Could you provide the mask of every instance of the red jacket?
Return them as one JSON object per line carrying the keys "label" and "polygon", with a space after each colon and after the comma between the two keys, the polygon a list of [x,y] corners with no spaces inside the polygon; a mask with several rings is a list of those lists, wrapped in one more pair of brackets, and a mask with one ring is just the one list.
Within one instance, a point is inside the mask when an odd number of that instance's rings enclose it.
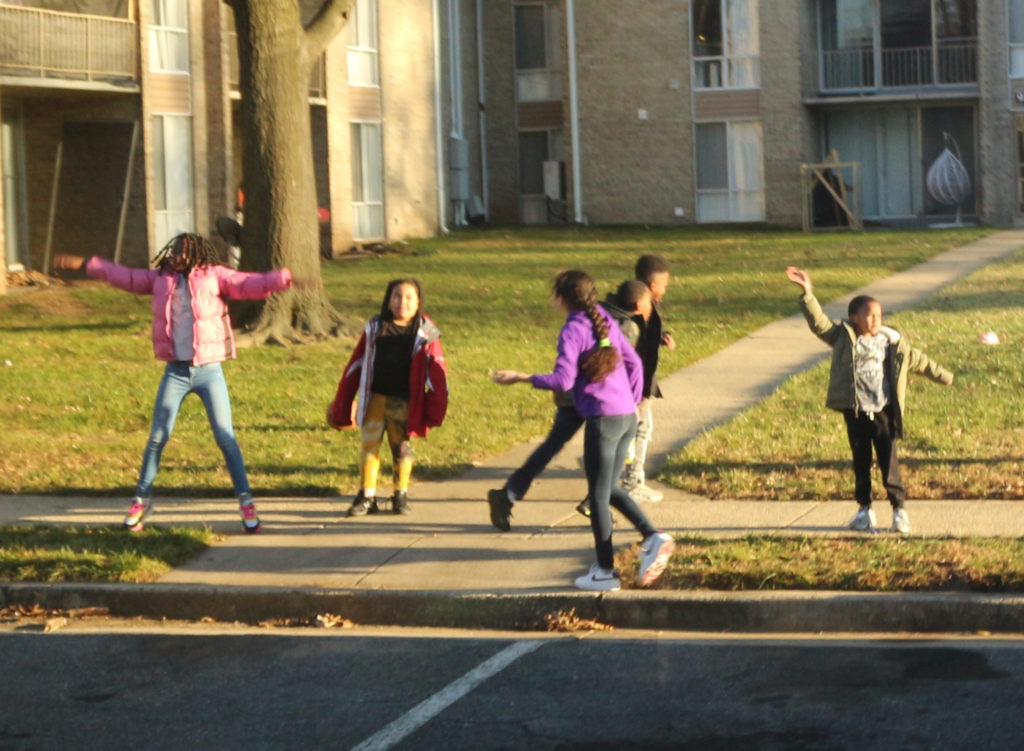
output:
{"label": "red jacket", "polygon": [[[413,437],[424,437],[430,428],[440,426],[446,414],[448,398],[446,366],[440,340],[440,331],[429,317],[421,314],[421,322],[414,342],[409,384],[410,388],[409,411],[406,431]],[[376,341],[381,325],[380,317],[376,316],[368,322],[344,371],[330,409],[334,424],[340,428],[352,426],[354,416],[355,424],[362,426],[373,380],[373,367]],[[358,409],[353,417],[352,405],[358,394]]]}

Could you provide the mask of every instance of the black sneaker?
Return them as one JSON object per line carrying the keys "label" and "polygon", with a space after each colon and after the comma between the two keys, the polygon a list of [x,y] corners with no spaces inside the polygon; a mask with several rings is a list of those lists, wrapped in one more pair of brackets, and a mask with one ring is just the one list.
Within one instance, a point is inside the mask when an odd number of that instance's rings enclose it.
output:
{"label": "black sneaker", "polygon": [[399,490],[394,492],[391,500],[392,508],[392,513],[398,515],[402,515],[411,513],[411,508],[408,501],[407,491],[403,491]]}
{"label": "black sneaker", "polygon": [[583,516],[589,519],[591,516],[591,511],[590,507],[589,496],[583,499],[576,507],[576,511]]}
{"label": "black sneaker", "polygon": [[348,517],[360,516],[368,514],[371,508],[375,509],[372,513],[376,513],[376,499],[367,497],[363,491],[359,491],[347,513]]}
{"label": "black sneaker", "polygon": [[493,526],[503,532],[507,532],[511,530],[510,521],[512,509],[512,504],[505,489],[493,489],[488,491],[487,499],[490,509],[490,518]]}

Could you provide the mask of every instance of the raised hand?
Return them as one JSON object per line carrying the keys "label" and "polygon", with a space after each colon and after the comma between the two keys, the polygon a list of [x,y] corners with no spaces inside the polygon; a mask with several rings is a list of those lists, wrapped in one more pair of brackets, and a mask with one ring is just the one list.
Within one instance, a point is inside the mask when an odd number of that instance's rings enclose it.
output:
{"label": "raised hand", "polygon": [[802,288],[806,295],[810,293],[812,289],[811,279],[808,273],[799,267],[791,266],[786,268],[786,274],[788,279]]}

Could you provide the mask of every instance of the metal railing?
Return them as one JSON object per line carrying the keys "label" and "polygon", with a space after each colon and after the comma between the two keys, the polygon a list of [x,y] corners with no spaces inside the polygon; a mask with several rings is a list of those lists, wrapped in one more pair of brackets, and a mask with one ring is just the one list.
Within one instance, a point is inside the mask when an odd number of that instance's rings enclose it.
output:
{"label": "metal railing", "polygon": [[977,83],[977,42],[972,40],[967,42],[959,41],[955,43],[943,42],[936,46],[882,49],[863,47],[821,51],[821,90],[826,91],[862,91],[892,88],[926,87]]}
{"label": "metal railing", "polygon": [[0,5],[0,74],[110,82],[138,81],[138,48],[136,22],[125,19]]}
{"label": "metal railing", "polygon": [[[227,31],[225,35],[225,42],[228,46],[229,60],[229,86],[232,92],[238,92],[240,79],[238,54],[237,49],[237,31]],[[326,54],[322,53],[314,65],[309,85],[309,98],[326,99]]]}

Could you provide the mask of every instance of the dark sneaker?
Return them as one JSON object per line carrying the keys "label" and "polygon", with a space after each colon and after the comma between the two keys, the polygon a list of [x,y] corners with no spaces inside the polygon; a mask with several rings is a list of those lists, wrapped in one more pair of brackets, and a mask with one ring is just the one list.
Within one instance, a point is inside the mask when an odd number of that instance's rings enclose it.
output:
{"label": "dark sneaker", "polygon": [[394,492],[391,500],[392,508],[392,513],[398,515],[411,514],[411,508],[408,501],[407,491],[403,491],[399,490]]}
{"label": "dark sneaker", "polygon": [[591,511],[589,499],[589,496],[583,499],[576,507],[575,510],[580,514],[585,517],[589,519],[591,516]]}
{"label": "dark sneaker", "polygon": [[347,517],[352,517],[365,515],[370,511],[371,507],[375,508],[374,513],[376,513],[376,499],[367,497],[363,491],[359,491],[347,513]]}
{"label": "dark sneaker", "polygon": [[375,496],[368,499],[368,508],[366,513],[373,515],[384,513],[383,502],[379,502]]}
{"label": "dark sneaker", "polygon": [[505,489],[492,489],[488,491],[487,499],[490,509],[490,518],[493,526],[503,532],[507,532],[511,530],[510,521],[512,509],[512,504]]}

